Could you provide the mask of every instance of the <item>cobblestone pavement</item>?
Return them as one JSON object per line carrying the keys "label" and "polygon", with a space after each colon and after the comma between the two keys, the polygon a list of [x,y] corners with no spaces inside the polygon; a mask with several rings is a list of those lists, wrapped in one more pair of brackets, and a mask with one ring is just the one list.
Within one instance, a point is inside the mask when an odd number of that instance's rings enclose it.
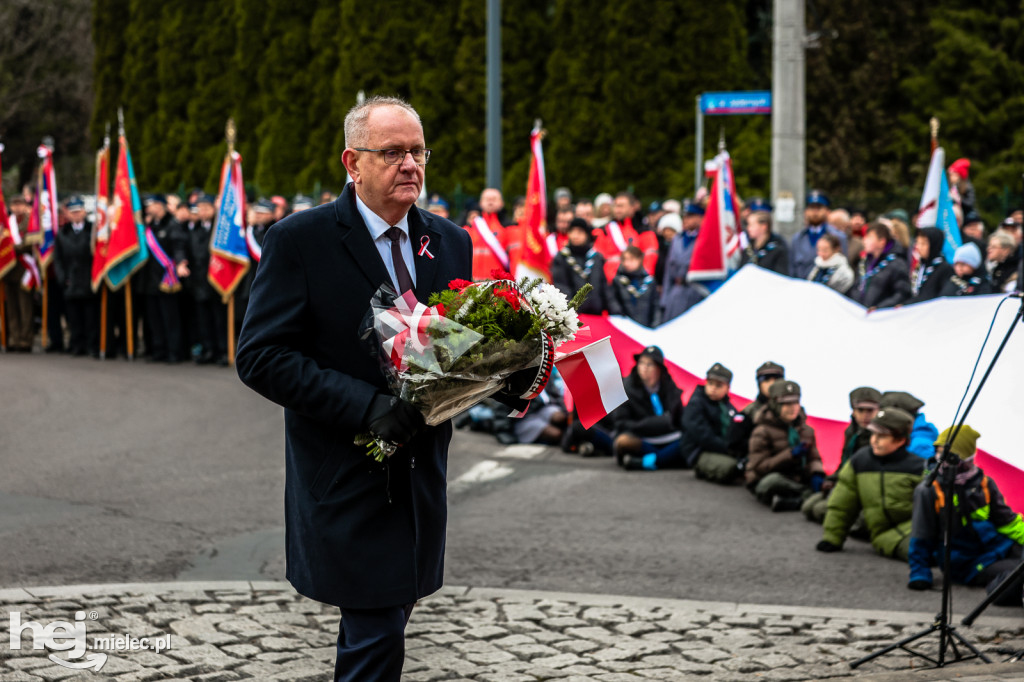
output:
{"label": "cobblestone pavement", "polygon": [[[809,680],[853,675],[881,680],[904,679],[923,664],[906,654],[888,655],[853,672],[847,663],[928,625],[927,614],[826,609],[494,589],[449,587],[418,604],[409,623],[405,679],[412,682],[441,680],[511,682],[542,680],[619,682],[651,680]],[[103,679],[124,682],[171,680],[215,682],[250,679],[297,682],[328,679],[333,666],[338,610],[298,596],[286,583],[212,582],[59,587],[0,590],[0,610],[22,624],[20,648],[12,647],[7,637],[0,638],[0,682]],[[1024,647],[1024,618],[985,618],[962,633],[998,662]],[[1024,662],[975,667],[962,664],[919,676],[923,679],[1001,680],[1024,679]],[[75,651],[75,640],[56,640],[65,650],[34,649],[33,621],[40,630],[57,621],[77,622],[92,652]],[[149,638],[148,645],[169,644],[165,650],[98,650],[94,638]],[[80,663],[106,653],[106,660],[98,672],[68,669],[47,658]],[[937,636],[932,635],[925,649],[935,649]]]}

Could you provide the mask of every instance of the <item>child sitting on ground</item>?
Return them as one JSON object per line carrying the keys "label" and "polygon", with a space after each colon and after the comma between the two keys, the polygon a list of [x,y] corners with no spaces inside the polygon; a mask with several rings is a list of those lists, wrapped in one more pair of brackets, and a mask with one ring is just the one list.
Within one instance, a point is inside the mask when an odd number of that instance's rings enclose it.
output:
{"label": "child sitting on ground", "polygon": [[741,465],[745,465],[749,450],[749,443],[750,437],[755,427],[754,419],[758,411],[767,404],[770,398],[769,393],[771,386],[778,380],[785,378],[785,371],[783,366],[771,361],[766,361],[757,368],[755,376],[758,387],[758,396],[740,411],[735,417],[731,428],[729,450],[739,461]]}
{"label": "child sitting on ground", "polygon": [[631,469],[650,469],[680,467],[683,463],[679,453],[679,446],[683,413],[682,393],[667,371],[661,349],[656,346],[649,346],[633,357],[637,363],[623,382],[627,400],[611,413],[616,428],[612,448],[618,464]]}
{"label": "child sitting on ground", "polygon": [[[868,426],[878,411],[882,394],[876,389],[869,387],[860,387],[850,392],[851,420],[845,431],[840,463],[835,472],[825,478],[821,491],[813,494],[806,500],[801,510],[809,520],[822,524],[827,510],[827,499],[838,478],[839,472],[842,467],[857,450],[870,445],[870,433]],[[852,528],[850,534],[855,535]]]}
{"label": "child sitting on ground", "polygon": [[623,251],[621,265],[610,285],[608,308],[610,315],[623,315],[647,327],[656,327],[660,321],[660,310],[658,293],[654,278],[643,267],[644,252],[636,245],[630,245]]}
{"label": "child sitting on ground", "polygon": [[751,436],[748,461],[745,471],[747,486],[763,504],[769,505],[773,511],[796,511],[810,494],[819,490],[824,479],[823,469],[814,431],[808,424],[800,403],[801,394],[799,385],[791,381],[778,381],[771,387],[769,403],[760,411],[755,419],[756,426]]}
{"label": "child sitting on ground", "polygon": [[870,446],[857,451],[840,470],[837,482],[829,497],[822,540],[815,546],[818,551],[835,552],[840,550],[852,525],[862,510],[871,542],[876,551],[883,556],[906,561],[909,549],[914,489],[923,479],[924,460],[905,449],[914,419],[898,407],[881,408],[868,426],[871,432]]}
{"label": "child sitting on ground", "polygon": [[[968,425],[963,425],[953,441],[950,451],[960,459],[955,472],[953,504],[954,517],[951,553],[951,577],[956,582],[969,585],[984,586],[991,593],[1020,564],[1024,539],[1024,520],[1008,506],[995,483],[975,463],[976,443],[980,434]],[[920,485],[915,489],[912,526],[909,554],[910,576],[908,585],[911,589],[922,590],[932,587],[932,565],[943,566],[944,519],[943,506],[948,503],[940,478],[930,486]],[[1023,576],[1019,576],[1015,587],[1008,589],[996,604],[1020,606]],[[945,447],[953,429],[949,428],[942,432],[934,443],[937,448]],[[949,465],[941,463],[940,477]]]}
{"label": "child sitting on ground", "polygon": [[938,429],[930,422],[926,418],[921,409],[925,403],[911,394],[903,391],[886,391],[882,396],[879,404],[879,408],[896,407],[910,414],[914,421],[906,446],[909,451],[927,460],[932,458],[934,454],[934,442],[939,434]]}
{"label": "child sitting on ground", "polygon": [[729,483],[738,476],[737,459],[729,453],[728,438],[736,410],[728,398],[733,373],[718,362],[707,371],[705,384],[696,388],[687,405],[683,419],[683,436],[681,442],[681,452],[686,461],[686,466],[695,468],[697,477],[720,483]]}

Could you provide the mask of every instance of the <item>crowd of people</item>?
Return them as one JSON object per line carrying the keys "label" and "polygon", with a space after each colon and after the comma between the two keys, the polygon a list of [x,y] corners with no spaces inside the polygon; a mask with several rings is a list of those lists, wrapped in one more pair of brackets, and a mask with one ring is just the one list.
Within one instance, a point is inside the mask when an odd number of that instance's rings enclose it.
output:
{"label": "crowd of people", "polygon": [[[827,194],[816,189],[807,195],[804,228],[787,240],[773,230],[772,207],[760,197],[740,203],[740,265],[750,264],[833,288],[871,310],[925,301],[937,297],[1006,292],[1016,288],[1022,257],[1022,209],[1014,209],[990,232],[975,210],[968,160],[960,158],[947,170],[962,242],[949,263],[944,255],[945,234],[934,226],[917,226],[904,209],[893,209],[869,221],[866,211],[833,207]],[[581,313],[623,315],[651,328],[679,316],[710,294],[707,287],[686,277],[709,197],[703,190],[693,199],[652,202],[645,211],[637,198],[628,192],[574,199],[569,188],[558,188],[549,207],[545,243],[552,282],[570,296],[587,282],[594,288]],[[184,197],[152,193],[144,197],[145,219],[162,251],[172,260],[181,287],[167,288],[164,266],[152,257],[132,279],[134,302],[134,354],[155,361],[227,365],[227,305],[208,282],[209,248],[215,215],[215,199],[197,188]],[[93,226],[81,197],[73,196],[61,204],[55,252],[47,271],[46,320],[41,319],[43,292],[25,290],[23,268],[18,264],[4,276],[6,349],[13,352],[30,352],[37,328],[45,326],[45,352],[67,352],[77,356],[128,356],[125,297],[109,296],[105,335],[100,333],[99,295],[90,284]],[[488,187],[457,216],[451,216],[449,204],[437,193],[426,200],[428,210],[463,225],[472,238],[474,279],[486,279],[495,268],[515,272],[526,242],[526,198],[516,197],[510,213],[499,190]],[[244,313],[253,274],[267,229],[287,215],[336,199],[326,191],[316,200],[307,196],[260,198],[247,205],[247,239],[254,266],[235,294],[236,334]],[[25,235],[32,203],[31,189],[10,199],[10,233]],[[24,239],[15,238],[16,250],[32,250]]]}

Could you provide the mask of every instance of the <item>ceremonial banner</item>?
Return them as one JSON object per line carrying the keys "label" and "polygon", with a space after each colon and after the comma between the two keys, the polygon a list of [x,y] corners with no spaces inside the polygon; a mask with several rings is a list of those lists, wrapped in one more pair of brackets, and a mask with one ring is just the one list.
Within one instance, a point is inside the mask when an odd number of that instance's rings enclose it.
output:
{"label": "ceremonial banner", "polygon": [[[17,258],[14,251],[14,242],[9,227],[10,221],[3,195],[2,188],[0,186],[0,278],[6,275],[17,264]],[[2,178],[2,160],[0,160],[0,178]],[[0,155],[4,149],[4,145],[0,143]]]}
{"label": "ceremonial banner", "polygon": [[145,237],[145,229],[142,217],[142,209],[129,148],[126,137],[122,132],[119,136],[119,153],[114,185],[113,203],[108,212],[109,235],[107,249],[106,262],[102,271],[111,290],[118,290],[145,262],[149,255]]}
{"label": "ceremonial banner", "polygon": [[546,246],[545,239],[547,210],[546,199],[546,184],[542,145],[543,132],[538,124],[531,132],[531,162],[527,186],[525,215],[521,224],[522,247],[520,260],[513,275],[518,279],[524,276],[550,281],[550,263],[553,255]]}
{"label": "ceremonial banner", "polygon": [[27,243],[37,245],[38,249],[40,270],[45,270],[52,258],[58,217],[58,209],[57,194],[53,161],[53,152],[47,145],[40,145],[37,149],[37,154],[41,160],[37,181],[36,193],[33,203],[33,208],[26,236]]}
{"label": "ceremonial banner", "polygon": [[93,291],[98,291],[102,283],[106,271],[110,231],[108,223],[109,183],[109,164],[110,158],[109,139],[105,139],[103,148],[97,152],[96,171],[96,215],[92,237],[93,257],[91,276],[91,284]]}
{"label": "ceremonial banner", "polygon": [[219,207],[213,234],[210,244],[211,257],[208,274],[208,281],[221,295],[225,302],[230,298],[250,267],[250,248],[248,244],[245,216],[246,204],[240,154],[230,150],[223,163],[219,195]]}
{"label": "ceremonial banner", "polygon": [[[948,297],[873,313],[831,289],[750,266],[740,270],[709,297],[679,317],[653,330],[621,317],[580,316],[595,336],[608,334],[623,372],[633,367],[632,355],[652,344],[663,349],[669,371],[688,398],[708,367],[718,361],[734,370],[732,401],[739,409],[758,394],[754,369],[768,358],[786,367],[786,376],[801,385],[803,406],[815,431],[825,470],[833,471],[840,463],[844,429],[850,420],[849,391],[860,386],[910,392],[925,402],[922,412],[940,431],[951,425],[989,326],[1004,296]],[[1018,445],[1024,440],[1024,424],[1016,414],[1021,397],[1020,377],[1024,375],[1024,333],[1013,335],[966,421],[980,432],[978,464],[996,479],[1012,507],[1024,512],[1024,453]],[[1013,299],[998,310],[992,334],[971,385],[973,391],[1020,304]],[[751,344],[751,330],[772,329]],[[893,346],[893,339],[905,339],[910,353]],[[891,348],[893,352],[865,353],[864,348]]]}
{"label": "ceremonial banner", "polygon": [[709,204],[693,249],[687,281],[724,280],[737,265],[740,253],[739,220],[736,202],[736,194],[730,156],[723,150],[708,166],[714,177]]}
{"label": "ceremonial banner", "polygon": [[949,263],[953,262],[955,249],[962,245],[961,235],[954,211],[944,164],[944,148],[938,147],[933,151],[915,223],[918,228],[929,227],[936,227],[943,231],[945,237],[943,249],[943,255]]}

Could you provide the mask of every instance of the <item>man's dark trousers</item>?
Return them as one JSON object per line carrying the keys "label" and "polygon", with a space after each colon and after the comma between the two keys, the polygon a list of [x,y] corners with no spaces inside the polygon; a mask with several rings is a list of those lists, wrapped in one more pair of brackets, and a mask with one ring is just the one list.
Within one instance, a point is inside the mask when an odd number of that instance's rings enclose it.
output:
{"label": "man's dark trousers", "polygon": [[360,682],[366,680],[385,682],[399,682],[404,662],[405,648],[405,629],[415,604],[408,605],[374,609],[341,609],[341,621],[337,646],[337,656],[334,678],[336,682]]}

